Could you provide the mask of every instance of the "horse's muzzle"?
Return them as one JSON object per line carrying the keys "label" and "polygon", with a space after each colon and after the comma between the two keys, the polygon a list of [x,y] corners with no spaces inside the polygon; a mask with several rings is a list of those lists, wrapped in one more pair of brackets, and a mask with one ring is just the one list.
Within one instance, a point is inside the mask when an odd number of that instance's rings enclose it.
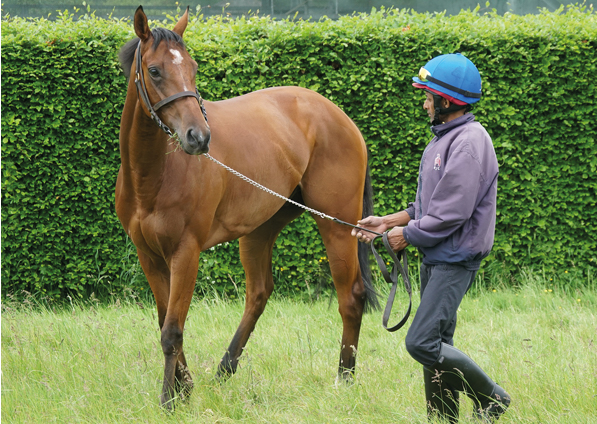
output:
{"label": "horse's muzzle", "polygon": [[198,155],[209,152],[209,145],[211,136],[209,128],[203,131],[195,128],[191,128],[186,132],[185,136],[182,140],[182,145],[183,149],[187,154],[194,155]]}

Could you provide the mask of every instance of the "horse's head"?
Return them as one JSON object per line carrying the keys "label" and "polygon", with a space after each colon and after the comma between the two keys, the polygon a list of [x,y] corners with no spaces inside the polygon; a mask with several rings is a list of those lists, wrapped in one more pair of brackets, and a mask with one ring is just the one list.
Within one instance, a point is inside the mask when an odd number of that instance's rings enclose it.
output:
{"label": "horse's head", "polygon": [[134,62],[135,80],[140,101],[144,109],[160,127],[170,135],[176,132],[184,152],[195,155],[205,153],[209,150],[210,132],[202,100],[197,91],[195,80],[197,69],[197,64],[188,53],[181,38],[188,24],[188,8],[175,26],[172,31],[161,28],[150,30],[147,19],[142,7],[138,7],[134,17],[134,28],[138,38]]}

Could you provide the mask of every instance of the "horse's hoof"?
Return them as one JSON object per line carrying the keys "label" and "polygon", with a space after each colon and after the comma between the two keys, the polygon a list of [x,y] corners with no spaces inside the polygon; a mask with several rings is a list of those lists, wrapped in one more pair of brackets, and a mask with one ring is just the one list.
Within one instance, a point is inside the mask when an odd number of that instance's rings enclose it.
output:
{"label": "horse's hoof", "polygon": [[224,383],[231,377],[232,377],[233,373],[223,369],[218,369],[218,370],[214,376],[214,380],[219,384],[223,384]]}
{"label": "horse's hoof", "polygon": [[180,399],[184,402],[186,402],[193,391],[194,385],[189,369],[185,365],[179,364],[178,367],[179,372],[176,379],[176,390],[179,395]]}
{"label": "horse's hoof", "polygon": [[194,388],[194,385],[192,381],[192,380],[179,385],[178,389],[179,397],[181,401],[187,403]]}
{"label": "horse's hoof", "polygon": [[163,395],[161,396],[160,397],[160,405],[162,409],[166,412],[170,413],[174,411],[175,407],[175,398],[172,398],[168,396]]}
{"label": "horse's hoof", "polygon": [[224,358],[221,363],[218,365],[218,369],[215,375],[215,380],[221,384],[226,382],[236,371],[236,365],[232,365],[231,361],[227,361],[226,362]]}
{"label": "horse's hoof", "polygon": [[348,387],[353,385],[354,383],[354,377],[353,373],[349,372],[344,372],[338,374],[335,381],[335,387],[338,388],[338,387],[343,386]]}

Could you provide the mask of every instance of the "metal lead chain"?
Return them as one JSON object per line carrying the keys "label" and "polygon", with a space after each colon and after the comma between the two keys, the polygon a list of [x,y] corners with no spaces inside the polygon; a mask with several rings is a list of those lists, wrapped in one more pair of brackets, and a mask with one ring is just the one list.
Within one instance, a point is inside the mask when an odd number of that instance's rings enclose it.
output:
{"label": "metal lead chain", "polygon": [[[375,257],[384,278],[391,286],[390,294],[385,308],[382,320],[383,327],[388,331],[392,332],[397,330],[403,326],[407,321],[411,312],[412,306],[412,293],[411,284],[408,275],[408,268],[406,252],[403,249],[400,253],[403,259],[405,265],[402,265],[390,246],[387,232],[383,234],[342,221],[287,198],[276,192],[263,186],[235,170],[225,165],[214,158],[207,153],[203,153],[206,157],[241,179],[264,191],[296,206],[304,209],[322,218],[331,220],[337,223],[373,233],[378,236],[370,243],[371,250]],[[388,327],[388,323],[391,313],[394,301],[398,283],[398,271],[399,269],[409,296],[409,305],[406,313],[399,323],[392,327]],[[375,241],[380,238],[383,238],[383,244],[394,263],[391,273],[388,272],[384,260],[380,256],[374,247]]]}
{"label": "metal lead chain", "polygon": [[336,219],[324,213],[308,207],[304,205],[290,199],[254,181],[248,177],[233,169],[225,165],[214,158],[207,153],[203,154],[212,161],[224,168],[236,176],[256,187],[268,193],[286,201],[294,205],[304,209],[322,218],[331,220],[335,222]]}

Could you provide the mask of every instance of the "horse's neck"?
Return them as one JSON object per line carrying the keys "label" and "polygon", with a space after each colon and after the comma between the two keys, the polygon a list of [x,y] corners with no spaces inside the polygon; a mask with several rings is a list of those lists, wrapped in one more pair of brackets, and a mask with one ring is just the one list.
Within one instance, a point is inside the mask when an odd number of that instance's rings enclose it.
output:
{"label": "horse's neck", "polygon": [[125,184],[138,195],[150,198],[155,195],[161,186],[166,166],[167,154],[169,148],[173,149],[168,140],[168,136],[148,117],[138,102],[130,102],[127,97],[121,125],[121,133],[120,144],[122,172]]}

